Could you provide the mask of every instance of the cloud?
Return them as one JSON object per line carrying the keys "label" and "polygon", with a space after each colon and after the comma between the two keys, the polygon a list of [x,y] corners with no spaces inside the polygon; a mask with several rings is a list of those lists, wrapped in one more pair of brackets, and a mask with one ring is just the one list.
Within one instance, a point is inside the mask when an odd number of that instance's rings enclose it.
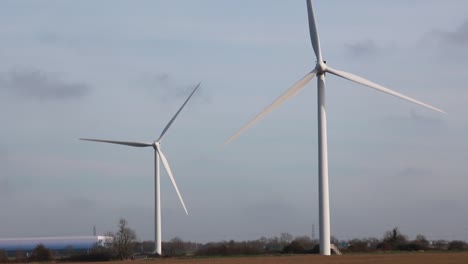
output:
{"label": "cloud", "polygon": [[444,122],[443,121],[441,118],[425,116],[416,112],[414,109],[411,109],[410,116],[413,121],[417,123],[428,125],[440,125]]}
{"label": "cloud", "polygon": [[7,178],[3,177],[1,177],[0,180],[0,196],[12,193],[15,189],[15,187],[13,183]]}
{"label": "cloud", "polygon": [[4,146],[0,144],[0,157],[3,157],[1,156],[6,155],[7,151],[7,150]]}
{"label": "cloud", "polygon": [[452,62],[459,62],[461,66],[465,67],[466,58],[468,58],[468,18],[466,18],[464,22],[453,30],[443,30],[435,29],[424,34],[418,42],[417,45],[418,49],[425,48],[429,50],[432,54],[436,56],[436,59],[441,59],[446,60],[448,59]]}
{"label": "cloud", "polygon": [[378,51],[379,48],[373,40],[369,39],[355,43],[346,45],[346,51],[349,55],[357,57],[366,56],[366,57],[375,55]]}
{"label": "cloud", "polygon": [[407,178],[420,178],[429,176],[433,173],[427,170],[413,167],[407,167],[402,170],[398,172],[398,175]]}
{"label": "cloud", "polygon": [[426,115],[422,114],[418,110],[411,109],[408,114],[392,115],[382,116],[374,120],[383,128],[393,129],[396,123],[402,129],[406,130],[411,128],[416,129],[431,129],[431,131],[444,128],[448,125],[447,124],[443,117],[435,115],[431,116]]}
{"label": "cloud", "polygon": [[352,43],[344,44],[344,54],[352,58],[366,59],[373,58],[377,56],[380,58],[385,57],[389,55],[393,56],[395,53],[395,51],[400,48],[394,43],[389,43],[381,44],[377,43],[372,39],[366,39]]}
{"label": "cloud", "polygon": [[56,33],[46,32],[48,33],[42,33],[37,35],[37,39],[40,43],[47,44],[65,44],[69,45],[75,43],[75,42]]}
{"label": "cloud", "polygon": [[0,167],[3,167],[4,169],[4,164],[8,164],[8,160],[7,162],[8,156],[8,151],[1,143],[0,141]]}
{"label": "cloud", "polygon": [[458,45],[463,46],[467,46],[468,44],[468,17],[464,22],[453,31],[449,32],[445,31],[436,31],[437,36],[442,40],[450,44]]}
{"label": "cloud", "polygon": [[[148,75],[143,77],[143,81],[146,88],[145,90],[157,94],[160,101],[166,103],[172,101],[179,101],[187,98],[187,97],[196,85],[195,83],[187,85],[178,83],[170,74],[166,73],[160,73],[158,74]],[[205,92],[203,88],[203,82],[200,87],[196,93],[193,97],[197,97],[202,98],[205,102],[209,102],[210,100],[209,96]]]}
{"label": "cloud", "polygon": [[48,74],[39,70],[28,70],[25,69],[21,70],[17,70],[4,74],[0,74],[0,91],[3,90],[25,98],[31,98],[43,100],[79,99],[89,92],[90,88],[89,86],[83,83],[68,83],[50,74]]}
{"label": "cloud", "polygon": [[77,209],[88,209],[95,208],[97,205],[97,201],[82,197],[76,197],[74,198],[69,198],[65,200],[65,204],[68,208],[69,207]]}

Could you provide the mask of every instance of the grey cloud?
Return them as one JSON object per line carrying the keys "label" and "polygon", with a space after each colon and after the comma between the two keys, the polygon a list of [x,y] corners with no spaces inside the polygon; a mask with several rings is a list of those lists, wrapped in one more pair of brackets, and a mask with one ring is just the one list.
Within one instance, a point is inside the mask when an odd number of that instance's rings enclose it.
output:
{"label": "grey cloud", "polygon": [[3,195],[5,195],[13,192],[15,188],[15,187],[8,178],[2,178],[4,177],[0,178],[0,196]]}
{"label": "grey cloud", "polygon": [[[44,32],[36,35],[35,40],[40,44],[51,46],[55,47],[70,48],[77,52],[89,42],[86,41],[86,37],[81,36],[74,36],[69,34],[65,34],[53,32]],[[94,42],[94,47],[96,47],[96,42]]]}
{"label": "grey cloud", "polygon": [[354,56],[358,57],[365,56],[371,56],[376,54],[378,50],[378,47],[374,41],[370,39],[355,43],[346,45],[346,50],[348,54]]}
{"label": "grey cloud", "polygon": [[82,97],[91,90],[89,86],[83,83],[72,83],[66,82],[50,74],[47,74],[39,70],[16,70],[5,74],[0,75],[0,91],[3,90],[17,95],[22,97],[40,99],[56,100],[65,99],[76,99]]}
{"label": "grey cloud", "polygon": [[416,111],[412,109],[410,113],[410,116],[411,118],[414,122],[429,125],[439,125],[443,123],[442,119],[441,118],[425,116],[416,112]]}
{"label": "grey cloud", "polygon": [[0,157],[6,154],[7,153],[7,149],[2,145],[0,143]]}
{"label": "grey cloud", "polygon": [[[188,95],[194,88],[196,85],[196,83],[190,84],[181,84],[176,81],[172,76],[166,73],[161,73],[144,77],[144,84],[146,88],[145,90],[152,93],[156,93],[160,101],[166,103],[171,101],[185,99]],[[211,100],[203,88],[203,82],[194,97],[202,98],[202,99],[207,102]]]}
{"label": "grey cloud", "polygon": [[449,32],[440,31],[436,31],[437,35],[443,40],[451,44],[454,44],[464,46],[468,45],[468,17],[455,31]]}
{"label": "grey cloud", "polygon": [[8,155],[8,151],[6,147],[4,147],[0,142],[0,196],[8,195],[14,191],[16,186],[15,185],[8,177],[7,175],[9,174],[7,168],[9,164]]}
{"label": "grey cloud", "polygon": [[6,161],[8,157],[8,151],[5,147],[1,145],[1,142],[0,145],[0,168],[4,163],[8,162]]}
{"label": "grey cloud", "polygon": [[457,62],[464,66],[467,58],[468,58],[468,17],[464,22],[453,30],[443,30],[435,29],[424,34],[418,42],[417,45],[418,49],[422,48],[426,48],[428,53],[430,51],[432,55],[436,57],[436,59],[442,59],[446,60],[448,59],[452,62]]}
{"label": "grey cloud", "polygon": [[398,124],[403,130],[406,126],[406,129],[413,128],[425,128],[425,129],[429,128],[433,130],[437,129],[441,129],[446,127],[446,123],[443,118],[435,115],[433,116],[427,116],[418,112],[417,110],[411,109],[408,115],[397,115],[379,117],[373,121],[378,122],[380,126],[384,127],[393,128],[394,124]]}
{"label": "grey cloud", "polygon": [[428,176],[432,174],[431,172],[424,169],[417,168],[413,167],[407,167],[402,170],[398,172],[398,175],[406,178],[420,178]]}
{"label": "grey cloud", "polygon": [[45,33],[38,35],[37,38],[39,41],[40,42],[46,44],[56,44],[66,42],[64,38],[59,36],[59,35],[52,33]]}
{"label": "grey cloud", "polygon": [[66,205],[73,208],[78,209],[88,209],[96,207],[97,204],[96,201],[85,198],[80,197],[78,198],[70,198],[65,201]]}

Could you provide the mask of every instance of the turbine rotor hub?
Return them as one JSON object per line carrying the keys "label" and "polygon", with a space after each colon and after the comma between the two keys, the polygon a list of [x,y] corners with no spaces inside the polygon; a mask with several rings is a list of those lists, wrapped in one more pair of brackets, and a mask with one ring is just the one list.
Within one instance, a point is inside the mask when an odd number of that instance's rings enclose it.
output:
{"label": "turbine rotor hub", "polygon": [[153,148],[155,149],[159,149],[160,147],[160,142],[155,141],[154,143],[153,141]]}
{"label": "turbine rotor hub", "polygon": [[327,66],[324,61],[319,61],[321,62],[317,62],[316,69],[318,74],[321,74],[326,72],[327,68]]}

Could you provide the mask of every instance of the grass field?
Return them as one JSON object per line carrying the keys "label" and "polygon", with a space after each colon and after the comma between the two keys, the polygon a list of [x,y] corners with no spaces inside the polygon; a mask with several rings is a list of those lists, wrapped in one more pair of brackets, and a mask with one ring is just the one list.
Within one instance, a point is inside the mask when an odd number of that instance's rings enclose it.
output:
{"label": "grass field", "polygon": [[417,253],[389,254],[357,254],[336,256],[302,255],[278,256],[235,257],[205,258],[166,258],[150,260],[151,259],[128,261],[105,262],[103,263],[122,264],[127,263],[140,264],[199,264],[235,264],[239,263],[252,264],[304,264],[308,263],[327,264],[356,264],[363,263],[392,264],[396,263],[401,264],[468,264],[468,252],[450,253],[437,253],[419,252]]}

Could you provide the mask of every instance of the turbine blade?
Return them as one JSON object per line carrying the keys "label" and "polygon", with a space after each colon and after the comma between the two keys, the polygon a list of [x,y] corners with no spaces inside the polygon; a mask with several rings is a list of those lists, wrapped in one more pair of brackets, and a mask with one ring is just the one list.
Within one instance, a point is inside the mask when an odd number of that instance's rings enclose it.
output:
{"label": "turbine blade", "polygon": [[188,216],[188,212],[186,208],[185,204],[181,195],[178,188],[172,173],[171,169],[167,160],[165,156],[162,151],[158,148],[156,148],[159,154],[164,167],[165,167],[166,170],[173,185],[175,190],[186,213]]}
{"label": "turbine blade", "polygon": [[129,146],[136,147],[148,147],[153,145],[151,143],[139,142],[117,141],[110,140],[92,139],[84,138],[80,138],[80,140],[89,141],[99,142],[117,144]]}
{"label": "turbine blade", "polygon": [[438,112],[445,113],[444,111],[438,108],[437,108],[425,103],[409,97],[385,87],[380,85],[358,76],[353,74],[327,67],[326,72],[328,72],[335,75],[354,82],[361,84],[380,91],[400,98],[414,103],[420,105]]}
{"label": "turbine blade", "polygon": [[232,141],[251,126],[261,119],[273,110],[290,98],[294,96],[299,93],[310,80],[316,76],[316,69],[310,72],[297,82],[290,88],[287,90],[271,104],[268,107],[258,114],[248,123],[239,130],[223,144],[227,144]]}
{"label": "turbine blade", "polygon": [[201,81],[194,89],[186,100],[180,108],[165,127],[157,141],[159,142],[163,137],[169,128],[175,120],[181,111],[187,103],[192,96],[194,94],[201,84]]}
{"label": "turbine blade", "polygon": [[315,18],[314,14],[311,0],[306,0],[307,4],[308,17],[309,25],[309,29],[312,45],[318,62],[322,62],[322,57],[319,39],[319,37],[316,25]]}

